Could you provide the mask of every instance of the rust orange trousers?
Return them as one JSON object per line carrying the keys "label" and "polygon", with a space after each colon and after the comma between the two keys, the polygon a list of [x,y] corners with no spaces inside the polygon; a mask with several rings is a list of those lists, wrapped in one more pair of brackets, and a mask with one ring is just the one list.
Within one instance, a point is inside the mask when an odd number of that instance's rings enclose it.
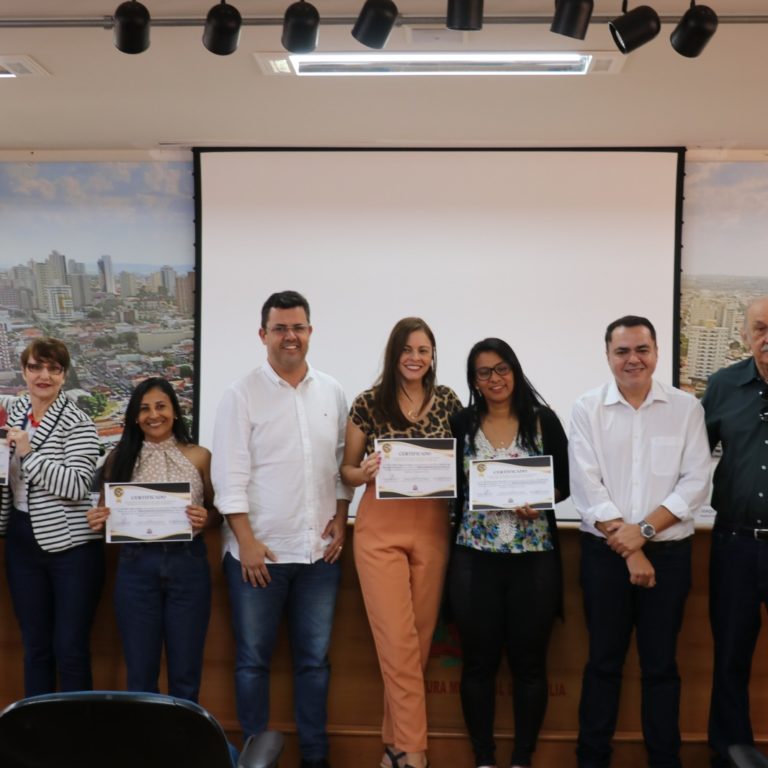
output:
{"label": "rust orange trousers", "polygon": [[358,508],[354,534],[354,555],[367,614],[375,643],[385,691],[382,741],[406,752],[421,752],[427,749],[427,720],[424,675],[441,599],[449,550],[449,525],[447,501],[432,499],[406,500],[376,500],[374,486],[369,484]]}

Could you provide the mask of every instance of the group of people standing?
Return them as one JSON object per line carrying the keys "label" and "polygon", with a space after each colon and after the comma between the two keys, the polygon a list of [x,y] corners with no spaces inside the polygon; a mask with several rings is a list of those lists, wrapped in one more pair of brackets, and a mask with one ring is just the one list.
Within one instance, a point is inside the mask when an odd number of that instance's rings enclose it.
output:
{"label": "group of people standing", "polygon": [[[6,537],[5,558],[9,588],[24,647],[24,687],[27,697],[59,690],[91,690],[90,632],[104,582],[105,563],[102,532],[110,509],[91,505],[91,494],[100,451],[95,425],[62,391],[71,362],[67,347],[57,339],[37,338],[21,353],[21,366],[28,393],[19,398],[2,398],[10,454],[8,485],[1,487],[0,530]],[[101,469],[102,482],[152,482],[189,481],[192,500],[186,511],[194,536],[190,542],[122,545],[116,577],[114,603],[127,669],[127,688],[134,691],[157,691],[163,647],[167,653],[169,694],[196,701],[199,693],[204,645],[210,610],[211,588],[207,555],[200,532],[214,517],[209,451],[191,443],[176,394],[165,378],[152,377],[137,385],[127,406],[123,435]]]}
{"label": "group of people standing", "polygon": [[[748,697],[750,663],[760,625],[760,604],[768,602],[768,551],[768,296],[750,303],[743,334],[753,356],[712,376],[703,407],[695,398],[653,379],[658,354],[655,329],[647,318],[628,315],[609,324],[604,337],[612,381],[576,400],[568,439],[557,416],[525,375],[508,343],[492,337],[474,344],[467,359],[468,406],[436,380],[436,339],[426,322],[413,316],[399,321],[390,334],[379,379],[348,406],[339,382],[310,366],[307,356],[312,329],[308,301],[295,291],[271,295],[263,305],[259,333],[267,352],[267,362],[227,389],[218,408],[211,454],[190,442],[173,389],[161,379],[149,379],[136,388],[127,410],[124,436],[106,460],[102,478],[111,481],[190,481],[194,500],[186,512],[195,535],[189,543],[122,544],[114,599],[131,690],[157,691],[162,646],[166,646],[170,694],[197,700],[210,606],[210,581],[202,530],[223,515],[223,568],[229,588],[235,641],[237,714],[245,737],[263,731],[269,720],[270,665],[282,616],[286,614],[293,664],[295,714],[303,768],[328,767],[327,702],[330,674],[328,655],[352,487],[364,486],[353,537],[355,562],[384,683],[381,768],[427,768],[427,724],[424,672],[444,589],[462,648],[461,703],[477,766],[497,765],[493,734],[496,679],[502,655],[508,656],[514,684],[514,768],[530,767],[547,704],[546,656],[553,623],[562,613],[562,569],[554,513],[524,505],[510,510],[478,512],[468,503],[470,461],[551,455],[557,502],[571,496],[581,519],[581,582],[590,644],[580,703],[577,757],[579,768],[606,768],[610,763],[624,660],[632,632],[636,630],[643,688],[642,725],[651,768],[680,768],[679,679],[675,650],[691,578],[691,541],[694,513],[708,499],[712,449],[721,442],[724,452],[716,473],[710,597],[715,656],[710,726],[713,766],[728,766],[728,746],[752,741]],[[91,688],[88,636],[103,579],[101,532],[110,509],[87,502],[99,450],[94,425],[61,392],[70,357],[60,341],[34,341],[21,357],[28,395],[5,402],[12,453],[9,486],[1,491],[0,530],[5,530],[8,579],[25,649],[25,692],[30,695],[56,689]],[[445,499],[377,500],[374,484],[381,465],[375,439],[455,437],[458,487],[452,517]]]}

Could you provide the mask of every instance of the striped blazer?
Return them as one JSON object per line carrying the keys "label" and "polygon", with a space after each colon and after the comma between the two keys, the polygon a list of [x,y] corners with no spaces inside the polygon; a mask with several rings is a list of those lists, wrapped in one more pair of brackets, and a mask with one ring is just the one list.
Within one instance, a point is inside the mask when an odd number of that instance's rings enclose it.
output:
{"label": "striped blazer", "polygon": [[[31,450],[21,461],[21,475],[27,484],[30,518],[35,539],[41,548],[49,552],[62,551],[101,537],[101,533],[93,532],[88,525],[85,513],[91,507],[90,492],[99,452],[99,444],[95,424],[61,391],[55,401],[50,405],[30,442]],[[0,403],[8,412],[7,427],[22,427],[30,410],[30,401],[28,395],[17,398],[0,396]],[[12,503],[11,485],[0,488],[0,536],[5,536]]]}

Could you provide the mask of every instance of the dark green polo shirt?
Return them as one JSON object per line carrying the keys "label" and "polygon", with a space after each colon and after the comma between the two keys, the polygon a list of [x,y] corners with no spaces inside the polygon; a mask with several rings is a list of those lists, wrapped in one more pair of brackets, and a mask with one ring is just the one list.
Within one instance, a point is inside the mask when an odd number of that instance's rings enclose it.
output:
{"label": "dark green polo shirt", "polygon": [[721,442],[723,454],[715,472],[712,505],[717,513],[716,524],[732,527],[768,528],[768,423],[760,420],[760,409],[766,405],[760,394],[768,385],[759,376],[754,359],[750,358],[718,371],[710,377],[702,403],[705,409],[707,428],[711,449]]}

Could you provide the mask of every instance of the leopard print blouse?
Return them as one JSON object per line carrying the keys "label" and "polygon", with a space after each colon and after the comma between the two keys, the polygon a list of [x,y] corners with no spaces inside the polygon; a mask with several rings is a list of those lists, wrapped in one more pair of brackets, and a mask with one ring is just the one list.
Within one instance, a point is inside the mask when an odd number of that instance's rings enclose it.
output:
{"label": "leopard print blouse", "polygon": [[453,390],[446,386],[438,385],[435,389],[435,394],[431,407],[421,420],[410,425],[404,430],[396,428],[389,423],[378,420],[374,414],[374,389],[363,391],[353,402],[350,411],[350,418],[366,435],[366,455],[374,453],[374,440],[378,438],[448,438],[452,436],[449,420],[451,416],[463,407],[458,397]]}

